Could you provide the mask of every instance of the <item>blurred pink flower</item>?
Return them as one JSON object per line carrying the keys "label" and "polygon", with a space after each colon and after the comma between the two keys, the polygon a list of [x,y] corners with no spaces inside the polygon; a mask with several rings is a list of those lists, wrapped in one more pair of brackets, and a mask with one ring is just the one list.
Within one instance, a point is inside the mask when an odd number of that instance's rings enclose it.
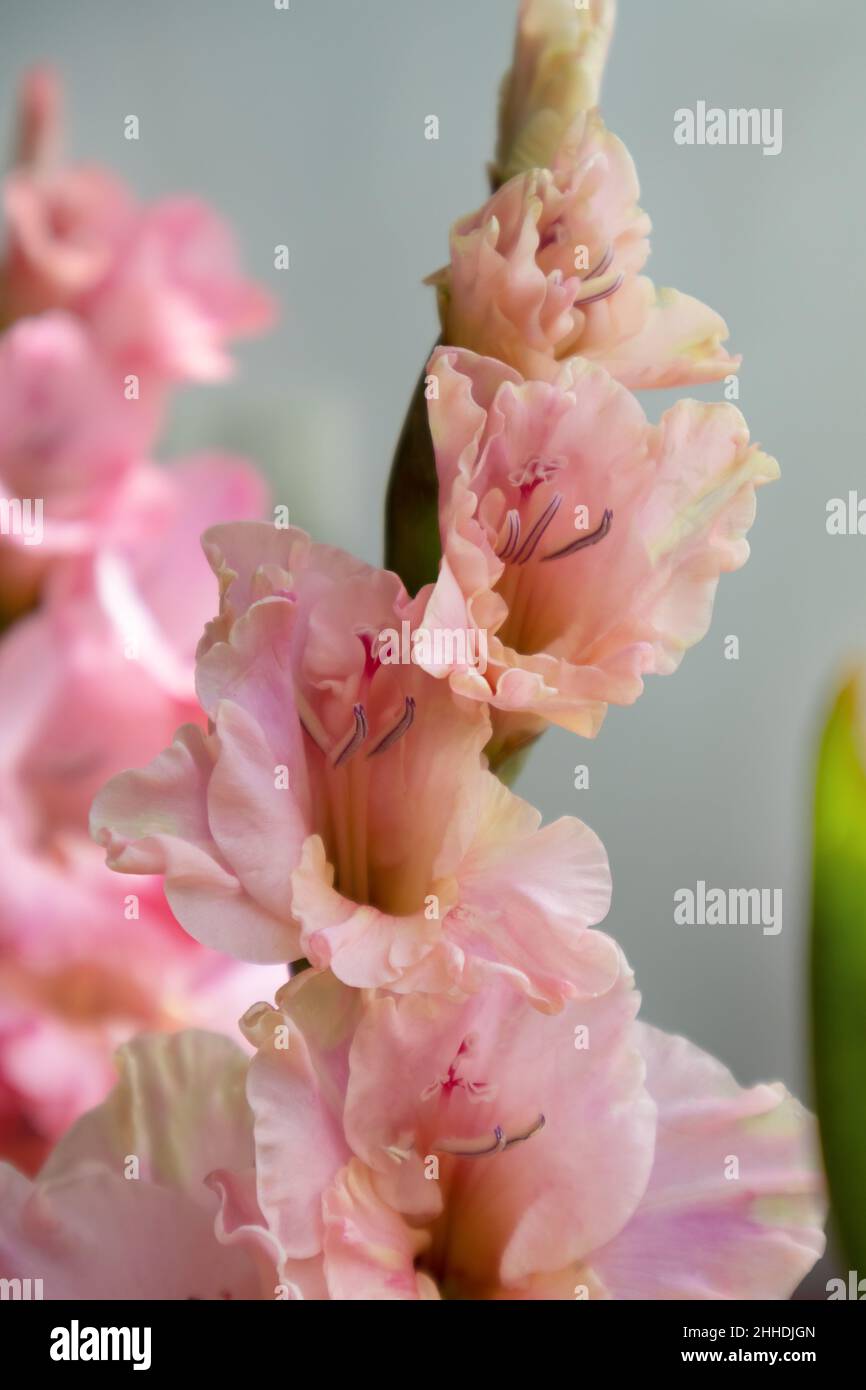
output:
{"label": "blurred pink flower", "polygon": [[119,1044],[141,1032],[173,1032],[198,1025],[240,1039],[236,1024],[253,997],[274,992],[286,974],[272,967],[247,966],[199,946],[178,925],[166,905],[159,880],[142,880],[132,897],[119,890],[116,877],[107,872],[95,847],[74,836],[56,837],[38,859],[15,842],[6,823],[0,825],[4,865],[16,882],[0,917],[0,1154],[25,1171],[34,1171],[72,1122],[103,1099],[116,1079],[111,1056]]}
{"label": "blurred pink flower", "polygon": [[24,82],[18,162],[2,186],[8,246],[0,266],[0,322],[63,307],[85,320],[99,349],[116,365],[119,391],[125,374],[141,376],[141,397],[158,402],[162,386],[176,380],[214,380],[229,374],[232,365],[226,349],[230,339],[262,330],[274,317],[271,298],[241,273],[232,232],[203,202],[191,197],[169,198],[141,208],[122,183],[98,167],[60,165],[51,154],[58,142],[59,93],[50,76],[41,70]]}
{"label": "blurred pink flower", "polygon": [[624,145],[607,131],[596,112],[578,117],[552,168],[535,168],[510,180],[476,213],[457,222],[451,233],[451,264],[429,279],[437,288],[444,343],[500,359],[528,377],[554,381],[563,360],[579,355],[599,363],[630,388],[667,387],[712,380],[737,370],[739,363],[721,345],[728,331],[723,319],[699,301],[672,289],[658,289],[640,273],[649,253],[649,219],[637,204],[639,189],[634,166]]}
{"label": "blurred pink flower", "polygon": [[228,227],[202,201],[189,197],[164,199],[139,213],[121,253],[113,261],[107,276],[79,306],[102,350],[129,371],[167,381],[222,379],[231,373],[232,363],[225,346],[233,338],[257,333],[272,323],[273,309],[269,295],[239,273],[234,239]]}
{"label": "blurred pink flower", "polygon": [[98,167],[80,166],[71,169],[39,166],[15,168],[4,180],[3,197],[7,244],[0,270],[0,305],[6,322],[53,308],[66,308],[80,314],[83,298],[97,288],[119,256],[136,220],[131,196],[120,181]]}
{"label": "blurred pink flower", "polygon": [[54,575],[41,609],[18,622],[0,644],[0,700],[6,713],[0,734],[0,841],[9,876],[0,905],[0,1148],[9,1153],[21,1141],[31,1148],[55,1137],[83,1109],[99,1100],[112,1080],[110,1056],[117,1043],[139,1028],[176,1028],[196,1022],[231,1032],[251,995],[281,978],[278,971],[248,970],[195,944],[173,920],[157,880],[144,880],[130,900],[87,835],[88,808],[97,789],[117,770],[148,758],[169,739],[178,722],[200,718],[193,685],[194,650],[212,606],[212,577],[199,545],[199,533],[217,518],[257,514],[264,505],[264,487],[249,467],[238,460],[205,455],[169,470],[136,469],[123,507],[106,529],[96,555],[68,561]]}
{"label": "blurred pink flower", "polygon": [[194,655],[199,637],[214,608],[212,576],[200,548],[200,533],[218,518],[255,516],[263,510],[267,491],[257,473],[243,460],[217,454],[194,456],[169,468],[139,467],[128,478],[121,503],[105,520],[95,552],[70,558],[53,572],[43,607],[11,628],[0,645],[0,679],[9,713],[0,738],[0,753],[7,768],[13,758],[22,784],[15,798],[41,796],[39,815],[86,828],[89,803],[109,773],[147,755],[169,738],[179,721],[199,717],[194,688]]}
{"label": "blurred pink flower", "polygon": [[[256,1263],[245,1251],[226,1248],[213,1232],[219,1201],[203,1181],[213,1168],[224,1164],[241,1166],[252,1162],[251,1120],[243,1094],[246,1059],[241,1051],[224,1038],[195,1031],[179,1035],[140,1037],[120,1051],[120,1080],[107,1102],[87,1115],[60,1141],[34,1183],[7,1165],[0,1165],[0,1278],[41,1278],[41,1296],[48,1300],[80,1299],[228,1300],[273,1296],[273,1285],[264,1293]],[[64,1055],[52,1049],[53,1065],[62,1071]]]}
{"label": "blurred pink flower", "polygon": [[675,671],[686,649],[706,634],[719,574],[741,567],[750,553],[744,537],[755,516],[755,487],[778,476],[777,463],[751,445],[742,415],[733,406],[681,401],[651,427],[635,397],[598,367],[577,358],[561,368],[556,382],[526,381],[501,363],[463,350],[437,349],[429,368],[439,387],[428,408],[439,477],[443,565],[422,621],[426,627],[476,628],[487,634],[487,670],[426,666],[440,676],[449,672],[454,691],[494,706],[494,751],[523,743],[550,721],[583,735],[596,734],[609,703],[630,704],[641,693],[643,674]]}
{"label": "blurred pink flower", "polygon": [[611,886],[605,852],[592,831],[571,817],[539,830],[540,815],[505,789],[481,764],[490,726],[484,705],[461,699],[414,665],[383,661],[382,634],[411,622],[424,600],[410,601],[398,579],[329,547],[313,545],[303,533],[255,523],[217,527],[205,537],[206,550],[221,584],[221,612],[200,645],[196,685],[212,731],[183,727],[171,747],[145,769],[115,777],[96,799],[92,831],[107,848],[109,865],[123,872],[165,874],[167,896],[180,922],[201,942],[252,961],[291,961],[303,956],[355,986],[427,991],[474,989],[503,974],[542,1007],[558,1007],[566,997],[607,987],[616,970],[616,950],[603,934],[584,930],[606,914]]}
{"label": "blurred pink flower", "polygon": [[53,312],[18,322],[0,338],[0,497],[9,517],[0,546],[0,571],[7,607],[14,593],[40,583],[57,558],[94,551],[102,536],[113,531],[127,506],[133,476],[150,446],[154,421],[141,402],[125,399],[119,383],[94,349],[84,326],[66,313]]}
{"label": "blurred pink flower", "polygon": [[244,1022],[259,1050],[248,1071],[247,1097],[254,1116],[255,1170],[216,1173],[209,1180],[224,1198],[220,1232],[229,1245],[276,1262],[277,1279],[298,1297],[349,1300],[484,1299],[761,1299],[787,1297],[822,1253],[823,1200],[812,1120],[780,1084],[741,1089],[724,1067],[690,1044],[634,1022],[638,999],[625,966],[616,987],[600,998],[571,1004],[555,1018],[542,1016],[517,994],[496,985],[464,1002],[378,995],[363,1004],[328,977],[303,975],[280,991],[277,1010],[258,1004]]}

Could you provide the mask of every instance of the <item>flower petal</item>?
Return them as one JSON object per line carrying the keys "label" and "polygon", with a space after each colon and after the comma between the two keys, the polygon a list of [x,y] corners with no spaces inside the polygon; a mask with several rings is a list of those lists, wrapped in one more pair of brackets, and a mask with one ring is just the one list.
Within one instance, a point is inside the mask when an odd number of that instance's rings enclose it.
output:
{"label": "flower petal", "polygon": [[647,1086],[660,1108],[655,1163],[646,1196],[622,1233],[591,1258],[591,1267],[614,1299],[787,1299],[824,1250],[823,1205],[813,1121],[781,1085],[740,1088],[724,1066],[686,1041],[642,1025],[639,1035],[648,1066]]}

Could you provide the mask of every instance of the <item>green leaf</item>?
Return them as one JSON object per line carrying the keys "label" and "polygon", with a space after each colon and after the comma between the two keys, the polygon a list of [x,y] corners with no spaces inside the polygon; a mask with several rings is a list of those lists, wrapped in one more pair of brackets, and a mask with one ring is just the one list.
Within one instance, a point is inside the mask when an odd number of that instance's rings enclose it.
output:
{"label": "green leaf", "polygon": [[415,594],[426,584],[436,581],[441,554],[438,512],[438,483],[433,445],[429,426],[425,391],[426,373],[422,372],[408,411],[393,462],[386,503],[386,567],[399,575],[410,594]]}
{"label": "green leaf", "polygon": [[823,736],[816,783],[812,944],[812,1005],[815,1078],[819,1120],[834,1213],[842,1245],[854,1269],[866,1270],[866,995],[866,770],[863,765],[858,684],[853,679],[841,690]]}

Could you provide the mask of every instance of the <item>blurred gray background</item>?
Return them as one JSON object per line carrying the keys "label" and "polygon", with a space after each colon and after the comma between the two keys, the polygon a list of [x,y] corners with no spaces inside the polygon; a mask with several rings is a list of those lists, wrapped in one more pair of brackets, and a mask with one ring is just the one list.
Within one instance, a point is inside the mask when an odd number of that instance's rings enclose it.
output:
{"label": "blurred gray background", "polygon": [[[672,678],[654,679],[636,707],[613,711],[593,744],[554,731],[536,749],[517,787],[550,817],[575,812],[596,828],[610,852],[616,889],[609,927],[625,946],[642,988],[648,1019],[692,1038],[729,1063],[742,1081],[780,1077],[805,1096],[809,1091],[804,969],[808,904],[810,781],[818,729],[839,673],[866,648],[866,537],[828,537],[826,500],[866,484],[863,461],[864,185],[866,6],[858,0],[623,0],[602,101],[607,124],[631,147],[654,228],[654,280],[694,293],[724,313],[744,362],[740,403],[756,438],[782,461],[783,481],[762,492],[749,566],[721,582],[712,631]],[[238,376],[227,387],[183,391],[172,417],[171,448],[230,443],[266,466],[295,521],[377,563],[382,555],[382,498],[392,451],[412,386],[437,332],[433,296],[420,280],[445,260],[449,223],[485,197],[485,163],[493,151],[497,83],[509,60],[516,0],[293,0],[287,13],[257,0],[0,0],[0,117],[9,131],[17,74],[35,60],[52,59],[67,82],[71,154],[113,165],[144,196],[196,190],[231,218],[249,269],[279,297],[282,318],[276,332],[242,349]],[[679,147],[673,141],[673,112],[703,99],[710,105],[783,108],[784,146],[775,159],[752,147]],[[700,879],[712,886],[783,888],[785,924],[776,938],[753,927],[676,927],[672,893]],[[273,247],[290,245],[291,270],[273,270]],[[124,140],[123,117],[139,115],[141,140]],[[575,792],[572,769],[589,765],[591,788]],[[665,393],[643,397],[654,418],[674,397]],[[740,661],[723,659],[727,634],[740,637]],[[423,138],[428,113],[440,118],[439,142]],[[720,384],[701,393],[721,400]]]}

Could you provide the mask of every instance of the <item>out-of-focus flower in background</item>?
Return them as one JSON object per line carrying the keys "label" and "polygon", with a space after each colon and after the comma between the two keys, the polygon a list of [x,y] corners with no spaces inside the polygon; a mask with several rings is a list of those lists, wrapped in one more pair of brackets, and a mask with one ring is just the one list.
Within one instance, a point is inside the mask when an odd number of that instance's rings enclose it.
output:
{"label": "out-of-focus flower in background", "polygon": [[198,1024],[232,1033],[252,994],[271,993],[285,972],[245,967],[198,946],[175,922],[157,882],[147,880],[126,895],[87,834],[88,804],[106,778],[157,753],[180,723],[202,719],[194,692],[194,655],[203,627],[214,611],[213,580],[200,545],[200,534],[215,522],[261,515],[267,501],[265,485],[248,462],[207,452],[163,468],[153,461],[155,437],[170,384],[185,379],[213,379],[226,374],[228,339],[267,323],[269,297],[241,275],[228,229],[207,207],[191,199],[168,199],[141,209],[121,183],[101,169],[59,165],[59,86],[51,73],[39,69],[23,82],[17,163],[2,187],[8,238],[0,263],[0,483],[4,525],[0,543],[0,610],[10,626],[0,641],[0,841],[8,870],[0,910],[0,1150],[33,1167],[76,1115],[101,1100],[114,1076],[112,1052],[132,1032]]}
{"label": "out-of-focus flower in background", "polygon": [[[120,1081],[106,1102],[79,1121],[57,1146],[34,1183],[7,1165],[0,1165],[0,1270],[38,1268],[48,1299],[230,1300],[275,1297],[274,1260],[260,1261],[245,1249],[221,1243],[214,1229],[220,1199],[204,1182],[215,1168],[243,1169],[253,1161],[252,1117],[244,1097],[245,1053],[226,1038],[195,1031],[172,1037],[142,1036],[120,1050]],[[270,1279],[263,1285],[259,1270],[267,1264]]]}
{"label": "out-of-focus flower in background", "polygon": [[79,316],[91,331],[96,347],[120,373],[140,376],[144,389],[157,395],[172,381],[220,379],[232,368],[226,349],[231,338],[263,330],[273,318],[272,298],[241,272],[231,230],[206,204],[192,197],[170,197],[142,207],[121,182],[100,168],[64,165],[57,161],[59,102],[50,74],[39,71],[25,82],[23,109],[39,113],[23,120],[18,163],[4,182],[3,202],[7,225],[7,245],[0,266],[0,323],[60,306]]}
{"label": "out-of-focus flower in background", "polygon": [[154,421],[141,401],[128,400],[81,322],[65,312],[52,311],[16,322],[0,339],[0,495],[9,507],[22,506],[24,525],[8,529],[0,539],[0,578],[7,610],[31,603],[58,560],[91,554],[119,528],[130,531],[135,513],[130,494],[138,489],[138,477],[152,439]]}

